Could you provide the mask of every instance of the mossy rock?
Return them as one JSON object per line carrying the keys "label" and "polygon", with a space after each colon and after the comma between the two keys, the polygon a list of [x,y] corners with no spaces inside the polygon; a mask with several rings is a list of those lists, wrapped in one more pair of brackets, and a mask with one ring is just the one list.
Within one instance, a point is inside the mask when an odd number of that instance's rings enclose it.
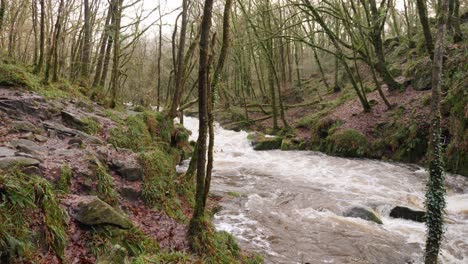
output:
{"label": "mossy rock", "polygon": [[72,203],[72,210],[71,214],[73,218],[83,224],[92,226],[97,225],[110,225],[117,226],[124,229],[128,229],[133,226],[130,220],[124,215],[116,210],[111,206],[100,199],[96,196],[78,196]]}
{"label": "mossy rock", "polygon": [[115,245],[114,245],[110,251],[106,253],[99,257],[96,263],[99,264],[124,264],[128,263],[127,260],[127,250],[123,247],[117,244]]}
{"label": "mossy rock", "polygon": [[294,138],[292,139],[287,138],[289,139],[283,139],[281,145],[281,150],[285,151],[294,150],[304,150],[305,148],[305,142],[302,141],[302,140]]}
{"label": "mossy rock", "polygon": [[326,147],[325,151],[329,154],[334,155],[346,157],[363,157],[367,156],[369,152],[369,148],[370,144],[365,136],[359,132],[353,129],[340,129],[329,135],[326,139]]}
{"label": "mossy rock", "polygon": [[265,135],[258,133],[253,133],[255,134],[250,134],[248,138],[251,140],[251,144],[253,145],[254,149],[258,151],[263,150],[269,150],[280,149],[282,144],[283,138],[278,136],[273,136]]}
{"label": "mossy rock", "polygon": [[419,61],[419,62],[413,69],[413,80],[411,83],[414,89],[418,91],[425,90],[430,90],[432,86],[432,63],[430,59],[428,58],[423,59],[425,60]]}

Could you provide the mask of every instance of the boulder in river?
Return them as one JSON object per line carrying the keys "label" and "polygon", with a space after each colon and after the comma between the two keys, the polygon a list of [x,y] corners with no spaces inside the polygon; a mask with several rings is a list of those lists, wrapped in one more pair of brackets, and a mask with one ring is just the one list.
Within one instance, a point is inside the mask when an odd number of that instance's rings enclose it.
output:
{"label": "boulder in river", "polygon": [[378,224],[383,224],[382,220],[378,217],[376,213],[371,209],[366,208],[362,207],[352,207],[343,214],[345,217],[349,217],[360,218],[365,220],[374,222]]}
{"label": "boulder in river", "polygon": [[114,209],[114,208],[100,199],[96,196],[79,196],[72,201],[71,212],[72,217],[81,223],[88,225],[98,225],[105,224],[117,226],[124,229],[128,229],[132,227],[132,224],[128,218],[123,214]]}
{"label": "boulder in river", "polygon": [[390,217],[403,219],[410,220],[418,222],[425,222],[426,213],[424,211],[420,211],[401,206],[397,206],[392,209],[390,213]]}

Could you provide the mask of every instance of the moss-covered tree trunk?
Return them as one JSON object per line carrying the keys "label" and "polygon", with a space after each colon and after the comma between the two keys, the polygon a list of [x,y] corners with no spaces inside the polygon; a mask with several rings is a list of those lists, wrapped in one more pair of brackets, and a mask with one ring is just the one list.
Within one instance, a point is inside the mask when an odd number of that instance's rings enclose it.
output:
{"label": "moss-covered tree trunk", "polygon": [[434,46],[428,18],[428,14],[426,2],[425,0],[416,0],[417,6],[420,22],[422,26],[425,42],[426,49],[431,58],[433,58]]}
{"label": "moss-covered tree trunk", "polygon": [[94,79],[92,86],[95,87],[99,86],[101,76],[102,74],[104,61],[106,50],[106,46],[108,42],[109,34],[109,24],[111,23],[112,13],[111,5],[109,5],[103,31],[101,37],[99,52],[97,62]]}
{"label": "moss-covered tree trunk", "polygon": [[0,33],[2,32],[4,21],[5,14],[6,8],[6,0],[0,0]]}
{"label": "moss-covered tree trunk", "polygon": [[59,9],[58,7],[56,22],[54,28],[53,38],[52,42],[47,59],[44,79],[43,80],[44,83],[49,83],[50,76],[50,72],[52,69],[55,82],[57,79],[57,67],[58,69],[57,60],[58,55],[57,51],[58,49],[57,47],[60,35],[62,24],[61,26],[62,20],[62,16],[64,5],[64,0],[61,0],[59,4]]}
{"label": "moss-covered tree trunk", "polygon": [[209,67],[208,63],[209,43],[209,38],[211,25],[213,2],[213,0],[206,0],[205,2],[201,27],[199,65],[198,76],[198,89],[199,121],[199,135],[197,145],[197,158],[196,187],[196,202],[188,233],[192,246],[193,250],[200,250],[200,241],[205,223],[205,186],[206,164],[208,117],[208,92],[209,82],[208,75]]}
{"label": "moss-covered tree trunk", "polygon": [[437,16],[438,20],[436,39],[433,62],[432,79],[432,90],[431,123],[431,133],[429,145],[429,179],[427,184],[426,199],[425,203],[427,212],[426,218],[427,236],[425,254],[425,264],[437,264],[440,247],[443,234],[443,219],[445,204],[445,184],[443,164],[442,141],[440,104],[441,96],[443,58],[444,54],[448,7],[448,0],[442,0]]}
{"label": "moss-covered tree trunk", "polygon": [[122,6],[123,0],[114,0],[113,11],[113,17],[114,15],[113,23],[114,21],[113,28],[113,39],[114,45],[113,56],[113,60],[111,80],[110,88],[111,94],[111,106],[112,108],[116,107],[117,93],[120,87],[120,36],[121,24]]}

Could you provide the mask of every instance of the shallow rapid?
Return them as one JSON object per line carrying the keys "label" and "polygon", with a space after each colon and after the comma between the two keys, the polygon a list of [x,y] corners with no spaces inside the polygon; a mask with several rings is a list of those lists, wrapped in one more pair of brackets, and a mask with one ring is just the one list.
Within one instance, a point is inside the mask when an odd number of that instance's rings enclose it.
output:
{"label": "shallow rapid", "polygon": [[[215,215],[215,224],[218,230],[225,230],[234,235],[243,248],[256,252],[264,256],[265,263],[393,263],[422,263],[425,238],[425,225],[421,223],[389,217],[389,212],[393,206],[399,205],[422,210],[424,206],[424,195],[427,172],[419,166],[362,159],[351,159],[332,157],[316,152],[300,151],[254,151],[247,139],[247,133],[226,130],[217,125],[215,132],[215,160],[212,185],[212,191],[225,197],[221,203],[223,209]],[[468,180],[461,176],[447,174],[448,190],[448,203],[446,221],[446,230],[441,255],[442,263],[468,263]],[[343,212],[354,206],[362,206],[374,209],[382,220],[382,225],[356,218],[343,217]],[[197,140],[198,119],[186,117],[183,124],[193,132],[190,140]]]}

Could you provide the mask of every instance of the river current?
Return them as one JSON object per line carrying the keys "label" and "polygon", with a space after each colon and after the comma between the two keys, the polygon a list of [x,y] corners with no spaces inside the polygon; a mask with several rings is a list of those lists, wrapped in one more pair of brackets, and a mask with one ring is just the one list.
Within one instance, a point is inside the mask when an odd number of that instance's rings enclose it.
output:
{"label": "river current", "polygon": [[[389,217],[390,209],[397,205],[423,210],[425,189],[428,173],[420,166],[363,159],[352,159],[333,157],[310,151],[254,151],[244,131],[238,132],[226,130],[216,124],[215,135],[215,159],[212,184],[212,192],[226,197],[221,201],[222,210],[216,214],[214,222],[217,229],[226,231],[235,236],[242,247],[262,255],[266,263],[372,263],[379,264],[422,263],[426,231],[423,223]],[[447,203],[446,228],[441,255],[442,264],[468,264],[468,179],[457,175],[447,175],[448,194]],[[345,211],[354,206],[372,208],[382,220],[382,225],[357,218],[343,217]],[[184,125],[192,131],[191,140],[197,140],[198,118],[185,117]],[[180,169],[187,166],[187,162]]]}

